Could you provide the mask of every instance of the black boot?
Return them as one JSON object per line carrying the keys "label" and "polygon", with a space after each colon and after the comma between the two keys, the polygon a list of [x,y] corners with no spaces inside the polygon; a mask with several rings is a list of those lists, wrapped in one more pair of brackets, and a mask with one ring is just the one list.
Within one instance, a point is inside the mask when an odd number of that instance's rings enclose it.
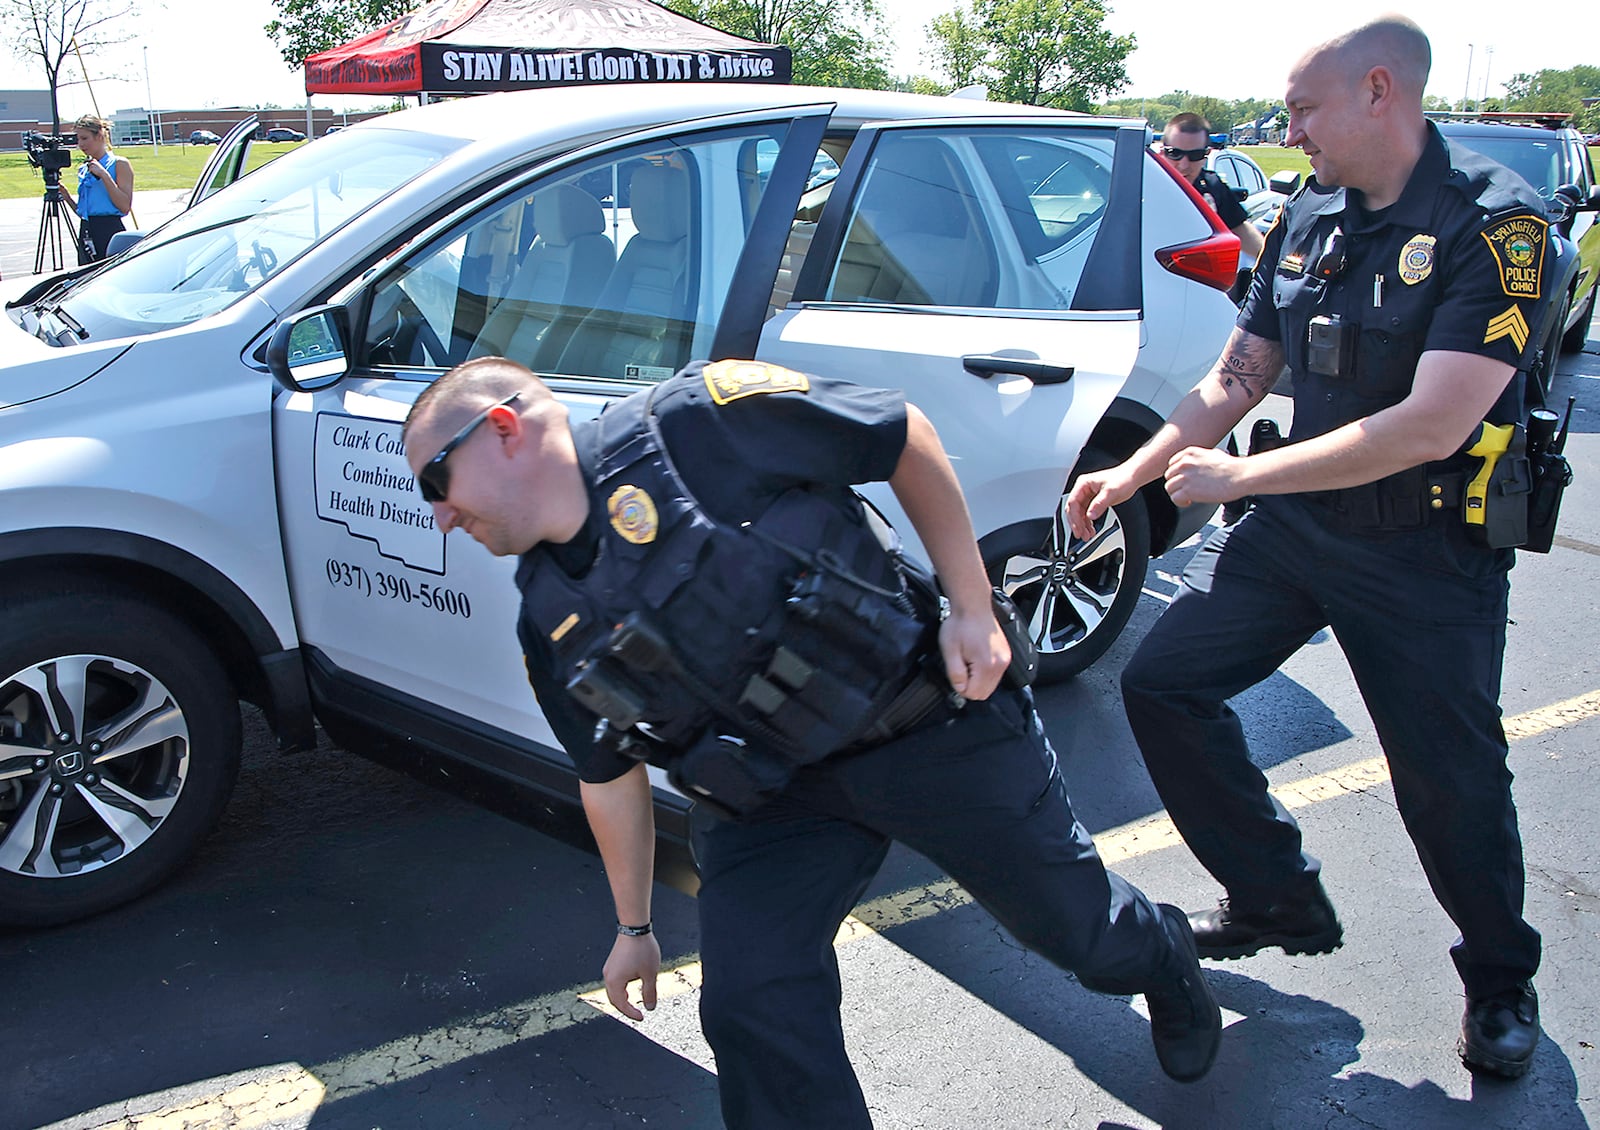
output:
{"label": "black boot", "polygon": [[1462,1032],[1457,1045],[1458,1054],[1467,1068],[1511,1079],[1519,1078],[1527,1072],[1540,1037],[1537,996],[1530,981],[1513,989],[1476,1000],[1469,998],[1462,1022]]}
{"label": "black boot", "polygon": [[1215,909],[1189,913],[1188,918],[1200,956],[1208,958],[1225,959],[1252,955],[1269,946],[1280,946],[1287,955],[1311,955],[1329,953],[1342,946],[1342,926],[1320,883],[1316,882],[1291,898],[1286,898],[1261,909],[1237,908],[1225,897]]}
{"label": "black boot", "polygon": [[1207,1073],[1215,1059],[1221,1043],[1221,1017],[1219,1008],[1203,976],[1191,931],[1182,910],[1162,903],[1158,906],[1168,935],[1174,945],[1171,970],[1167,978],[1145,991],[1155,1053],[1165,1074],[1183,1083],[1197,1080]]}

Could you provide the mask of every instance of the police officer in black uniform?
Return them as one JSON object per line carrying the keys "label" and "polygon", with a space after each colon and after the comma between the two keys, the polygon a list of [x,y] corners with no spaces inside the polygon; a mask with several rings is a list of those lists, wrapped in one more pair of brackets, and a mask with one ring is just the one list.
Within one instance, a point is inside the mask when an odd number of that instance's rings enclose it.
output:
{"label": "police officer in black uniform", "polygon": [[1252,261],[1258,258],[1263,244],[1263,236],[1248,219],[1244,209],[1225,180],[1215,172],[1205,167],[1210,148],[1210,124],[1198,113],[1183,112],[1170,119],[1165,126],[1159,150],[1195,188],[1217,214],[1224,225],[1240,239],[1242,257]]}
{"label": "police officer in black uniform", "polygon": [[[583,802],[609,875],[619,923],[603,978],[612,1004],[637,1021],[628,986],[641,981],[643,1006],[653,1008],[661,952],[649,924],[654,832],[646,762],[660,765],[696,804],[705,1034],[716,1055],[724,1119],[733,1128],[869,1127],[866,1103],[844,1051],[834,936],[896,839],[940,864],[1024,944],[1106,992],[1145,992],[1158,1059],[1169,1076],[1188,1081],[1206,1073],[1220,1044],[1220,1013],[1201,975],[1187,920],[1106,871],[1074,813],[1027,689],[999,685],[1011,657],[952,468],[926,418],[898,394],[743,361],[698,365],[577,425],[536,376],[504,358],[483,358],[452,369],[419,398],[406,425],[407,457],[445,532],[460,527],[495,554],[519,554],[520,637],[540,705],[579,770]],[[849,486],[886,478],[923,539],[948,600],[941,623],[937,592],[918,581],[915,563],[888,549]]]}
{"label": "police officer in black uniform", "polygon": [[[1186,571],[1182,588],[1123,674],[1125,709],[1152,777],[1185,841],[1228,892],[1220,907],[1189,915],[1203,957],[1241,957],[1275,945],[1294,955],[1331,952],[1343,933],[1297,827],[1250,761],[1239,721],[1225,700],[1268,676],[1315,633],[1330,624],[1348,659],[1388,759],[1398,806],[1434,892],[1461,932],[1451,951],[1468,998],[1457,1050],[1469,1068],[1516,1078],[1526,1070],[1540,1035],[1532,979],[1540,959],[1540,935],[1523,920],[1524,867],[1498,704],[1512,551],[1484,525],[1527,505],[1509,441],[1548,284],[1550,258],[1544,210],[1531,188],[1503,167],[1446,143],[1420,110],[1431,55],[1426,37],[1410,20],[1389,16],[1313,49],[1290,73],[1290,143],[1303,147],[1316,174],[1271,230],[1246,306],[1218,364],[1146,447],[1120,466],[1081,481],[1068,501],[1075,530],[1157,475],[1177,504],[1256,498],[1238,525],[1215,533]],[[1214,448],[1271,387],[1286,362],[1294,377],[1294,420],[1288,444],[1241,459]]]}

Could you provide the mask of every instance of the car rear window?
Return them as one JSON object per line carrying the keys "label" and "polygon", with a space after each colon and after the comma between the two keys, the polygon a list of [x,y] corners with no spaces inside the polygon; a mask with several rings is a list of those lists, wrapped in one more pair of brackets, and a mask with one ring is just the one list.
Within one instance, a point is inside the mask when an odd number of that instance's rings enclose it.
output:
{"label": "car rear window", "polygon": [[861,187],[854,200],[846,238],[825,298],[830,301],[983,308],[1070,310],[1108,200],[1114,142],[1109,132],[1060,127],[1021,130],[955,126],[886,133],[874,146]]}

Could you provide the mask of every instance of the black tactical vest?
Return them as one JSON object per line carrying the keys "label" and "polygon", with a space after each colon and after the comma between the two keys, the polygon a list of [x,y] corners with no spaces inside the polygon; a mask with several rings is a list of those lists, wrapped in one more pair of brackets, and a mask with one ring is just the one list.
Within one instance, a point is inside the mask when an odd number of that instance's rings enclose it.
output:
{"label": "black tactical vest", "polygon": [[925,574],[878,539],[854,493],[834,488],[792,489],[779,496],[762,515],[741,526],[722,521],[701,508],[673,466],[651,406],[652,394],[616,402],[600,417],[589,505],[605,519],[593,563],[583,577],[573,578],[545,556],[523,588],[523,617],[550,641],[559,676],[576,699],[605,720],[599,739],[617,742],[631,755],[665,767],[685,790],[736,812],[746,810],[784,784],[796,768],[851,746],[868,734],[884,708],[918,675],[918,662],[935,641],[937,596]]}

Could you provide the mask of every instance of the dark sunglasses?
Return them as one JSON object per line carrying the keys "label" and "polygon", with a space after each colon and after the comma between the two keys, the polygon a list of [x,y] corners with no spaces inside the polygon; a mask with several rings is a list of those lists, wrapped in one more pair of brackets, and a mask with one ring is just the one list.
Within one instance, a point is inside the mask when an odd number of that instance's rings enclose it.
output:
{"label": "dark sunglasses", "polygon": [[444,502],[449,490],[449,471],[447,463],[450,456],[473,432],[495,408],[510,405],[520,398],[520,391],[496,403],[488,406],[476,415],[453,436],[416,474],[417,483],[423,500],[430,503]]}
{"label": "dark sunglasses", "polygon": [[1186,149],[1167,146],[1161,146],[1161,152],[1166,158],[1172,161],[1183,159],[1194,161],[1203,161],[1209,152],[1209,147],[1204,147],[1193,149]]}

